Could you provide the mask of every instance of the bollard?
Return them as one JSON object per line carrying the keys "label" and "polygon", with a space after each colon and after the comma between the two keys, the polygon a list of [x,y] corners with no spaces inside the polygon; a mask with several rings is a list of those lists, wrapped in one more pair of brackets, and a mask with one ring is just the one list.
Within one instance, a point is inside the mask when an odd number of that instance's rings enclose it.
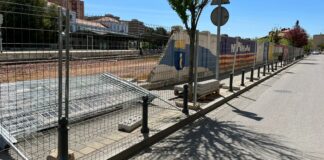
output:
{"label": "bollard", "polygon": [[271,71],[274,72],[274,63],[272,61],[271,66]]}
{"label": "bollard", "polygon": [[230,78],[229,91],[232,92],[233,92],[233,73],[230,74]]}
{"label": "bollard", "polygon": [[183,108],[182,112],[186,115],[189,115],[188,104],[188,85],[184,85],[183,88],[184,88],[183,95]]}
{"label": "bollard", "polygon": [[58,159],[67,160],[69,156],[68,155],[68,121],[66,117],[61,117],[59,121],[58,132],[59,136],[58,143]]}
{"label": "bollard", "polygon": [[254,68],[252,66],[251,71],[250,78],[250,82],[253,82],[254,80]]}
{"label": "bollard", "polygon": [[278,62],[276,62],[275,65],[275,70],[277,70],[278,64]]}
{"label": "bollard", "polygon": [[260,69],[261,67],[259,65],[258,70],[258,78],[260,78]]}
{"label": "bollard", "polygon": [[148,122],[148,96],[143,96],[145,97],[142,97],[143,102],[142,107],[143,105],[142,118],[142,124],[141,133],[145,134],[149,133]]}
{"label": "bollard", "polygon": [[267,68],[268,66],[268,73],[270,73],[270,64],[268,64]]}
{"label": "bollard", "polygon": [[263,70],[263,76],[267,75],[266,74],[266,65],[264,63]]}
{"label": "bollard", "polygon": [[242,70],[242,75],[241,82],[241,86],[245,86],[245,82],[244,81],[245,75],[244,77],[245,73],[245,70]]}

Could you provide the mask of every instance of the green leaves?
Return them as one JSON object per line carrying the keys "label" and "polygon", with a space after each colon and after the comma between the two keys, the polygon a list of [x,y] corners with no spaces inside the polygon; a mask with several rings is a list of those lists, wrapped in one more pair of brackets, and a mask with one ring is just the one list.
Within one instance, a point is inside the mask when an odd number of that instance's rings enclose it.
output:
{"label": "green leaves", "polygon": [[[202,11],[203,11],[204,7],[208,4],[209,0],[168,0],[169,4],[171,7],[178,15],[184,24],[186,28],[188,31],[193,29],[195,30],[200,16]],[[189,19],[191,19],[190,23],[189,20]],[[191,24],[190,26],[189,28],[189,24]]]}
{"label": "green leaves", "polygon": [[189,14],[188,16],[187,11],[189,8],[190,0],[168,0],[169,3],[171,7],[178,15],[182,21],[186,26],[187,28],[188,24],[188,22]]}

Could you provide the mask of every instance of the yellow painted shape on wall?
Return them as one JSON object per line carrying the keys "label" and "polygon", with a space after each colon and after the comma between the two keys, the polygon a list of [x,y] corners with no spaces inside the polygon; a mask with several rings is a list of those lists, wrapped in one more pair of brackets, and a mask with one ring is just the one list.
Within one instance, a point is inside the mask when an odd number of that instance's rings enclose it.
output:
{"label": "yellow painted shape on wall", "polygon": [[269,61],[273,61],[274,45],[272,44],[269,45],[268,59]]}
{"label": "yellow painted shape on wall", "polygon": [[185,49],[185,40],[176,40],[175,43],[175,48],[181,49]]}

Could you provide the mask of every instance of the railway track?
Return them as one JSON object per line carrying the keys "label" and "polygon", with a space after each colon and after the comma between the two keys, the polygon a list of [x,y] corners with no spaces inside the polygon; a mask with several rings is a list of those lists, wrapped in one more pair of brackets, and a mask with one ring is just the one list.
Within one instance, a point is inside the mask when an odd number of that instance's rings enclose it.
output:
{"label": "railway track", "polygon": [[[113,55],[107,56],[89,57],[71,57],[70,61],[78,61],[97,60],[106,60],[110,61],[129,60],[147,58],[156,58],[160,57],[161,54],[143,55],[127,54],[129,55]],[[58,58],[53,58],[51,59],[19,59],[13,60],[15,59],[7,60],[0,60],[0,65],[15,65],[26,64],[45,63],[49,63],[58,62]],[[65,60],[64,58],[63,60]]]}

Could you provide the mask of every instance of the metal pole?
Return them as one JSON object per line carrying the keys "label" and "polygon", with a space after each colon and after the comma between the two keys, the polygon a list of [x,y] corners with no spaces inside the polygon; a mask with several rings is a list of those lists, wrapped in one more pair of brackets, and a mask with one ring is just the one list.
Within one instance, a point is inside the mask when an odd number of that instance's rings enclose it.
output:
{"label": "metal pole", "polygon": [[245,71],[246,70],[242,70],[241,84],[241,86],[245,86],[244,80],[245,76],[244,77]]}
{"label": "metal pole", "polygon": [[149,133],[148,122],[148,96],[144,96],[143,98],[142,96],[143,104],[142,119],[142,124],[141,133],[145,134]]}
{"label": "metal pole", "polygon": [[66,78],[65,87],[65,116],[68,120],[69,113],[68,110],[69,112],[69,75],[70,67],[69,69],[70,53],[69,55],[70,49],[70,12],[68,6],[68,2],[67,2],[66,19],[66,31],[65,35],[66,41],[66,54],[65,71],[66,71],[65,74]]}
{"label": "metal pole", "polygon": [[69,102],[69,59],[70,55],[69,55],[70,31],[70,12],[68,6],[68,1],[66,1],[66,13],[65,18],[66,16],[65,35],[65,43],[66,51],[65,74],[65,102],[65,108],[64,113],[65,111],[64,117],[61,117],[59,120],[59,128],[58,126],[59,131],[59,135],[60,135],[59,139],[58,158],[58,159],[63,160],[67,160],[68,158],[68,122],[69,108],[68,110]]}
{"label": "metal pole", "polygon": [[267,75],[266,74],[266,64],[264,64],[263,69],[263,76]]}
{"label": "metal pole", "polygon": [[199,42],[199,30],[197,30],[196,33],[196,42],[194,60],[195,58],[194,65],[194,94],[193,92],[194,96],[193,98],[194,104],[195,107],[197,103],[197,87],[198,71],[198,58]]}
{"label": "metal pole", "polygon": [[187,115],[189,115],[188,104],[188,85],[184,85],[183,88],[184,89],[183,94],[183,108],[182,112]]}
{"label": "metal pole", "polygon": [[233,92],[233,73],[230,74],[230,78],[229,91],[232,92]]}
{"label": "metal pole", "polygon": [[271,71],[274,72],[274,62],[272,62],[271,67]]}
{"label": "metal pole", "polygon": [[258,54],[257,53],[257,42],[255,42],[255,54],[254,61],[253,68],[255,68]]}
{"label": "metal pole", "polygon": [[254,68],[252,67],[251,69],[250,82],[253,82],[254,80]]}
{"label": "metal pole", "polygon": [[62,8],[59,8],[59,16],[58,20],[59,26],[59,44],[58,67],[58,124],[59,122],[58,131],[58,159],[68,159],[68,153],[67,128],[67,119],[64,117],[62,117],[63,99],[63,52],[62,54],[63,46],[63,39],[62,35],[63,31],[62,26]]}
{"label": "metal pole", "polygon": [[236,58],[237,57],[238,47],[239,39],[237,36],[236,41],[235,48],[234,59],[232,71],[233,75],[235,72]]}
{"label": "metal pole", "polygon": [[58,122],[62,116],[62,112],[63,98],[63,54],[62,52],[63,48],[63,44],[62,33],[63,35],[62,28],[62,10],[63,9],[59,8],[59,19],[58,17],[59,28],[58,39],[59,37],[58,44],[58,50],[59,48],[58,57]]}
{"label": "metal pole", "polygon": [[[216,78],[218,81],[219,77],[219,63],[221,51],[221,45],[220,47],[221,43],[221,26],[219,25],[218,24],[217,29],[217,43],[216,41],[217,45],[216,58],[216,64],[215,62],[216,68],[215,68],[216,70],[215,75],[216,73]],[[218,8],[219,6],[218,14],[218,18],[217,16],[218,20],[217,19],[218,23],[219,24],[221,24],[221,8],[220,10],[221,6],[221,0],[218,0]]]}
{"label": "metal pole", "polygon": [[258,70],[258,78],[260,78],[260,69],[261,67],[259,65]]}

